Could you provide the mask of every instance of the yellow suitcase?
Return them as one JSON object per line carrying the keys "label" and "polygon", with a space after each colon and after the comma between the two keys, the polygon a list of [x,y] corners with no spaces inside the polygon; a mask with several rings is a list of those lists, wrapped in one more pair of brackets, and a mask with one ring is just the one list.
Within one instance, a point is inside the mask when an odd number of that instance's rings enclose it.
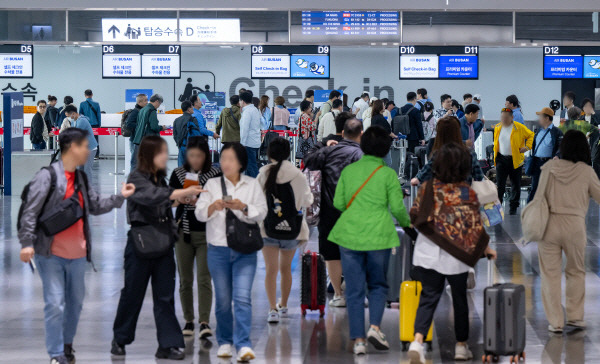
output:
{"label": "yellow suitcase", "polygon": [[[421,282],[417,281],[405,281],[401,283],[400,291],[399,314],[399,321],[400,339],[402,343],[402,350],[404,351],[408,350],[408,347],[414,339],[414,326],[417,310],[419,305],[419,301],[422,288]],[[433,321],[425,340],[425,341],[431,349],[431,344],[433,332]]]}

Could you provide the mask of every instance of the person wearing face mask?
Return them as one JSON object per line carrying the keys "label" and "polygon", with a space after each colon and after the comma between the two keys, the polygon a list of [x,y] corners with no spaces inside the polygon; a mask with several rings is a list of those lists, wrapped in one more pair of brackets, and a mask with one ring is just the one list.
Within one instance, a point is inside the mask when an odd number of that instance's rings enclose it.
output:
{"label": "person wearing face mask", "polygon": [[77,109],[74,105],[70,105],[66,107],[64,111],[71,126],[71,127],[75,127],[86,131],[88,136],[89,142],[88,146],[91,152],[83,168],[88,178],[92,179],[92,168],[96,151],[98,147],[98,143],[94,137],[93,130],[90,124],[89,120],[86,116],[78,114]]}
{"label": "person wearing face mask", "polygon": [[46,112],[47,105],[45,100],[39,100],[37,104],[37,111],[32,119],[31,124],[30,141],[31,141],[33,150],[42,150],[46,149],[46,141],[48,137],[48,131],[43,116]]}
{"label": "person wearing face mask", "polygon": [[70,123],[66,120],[66,116],[64,112],[64,108],[69,105],[73,104],[74,100],[71,96],[65,96],[63,102],[64,100],[64,105],[59,108],[58,109],[58,113],[56,123],[57,121],[57,127],[60,128],[60,133],[69,127],[70,127]]}

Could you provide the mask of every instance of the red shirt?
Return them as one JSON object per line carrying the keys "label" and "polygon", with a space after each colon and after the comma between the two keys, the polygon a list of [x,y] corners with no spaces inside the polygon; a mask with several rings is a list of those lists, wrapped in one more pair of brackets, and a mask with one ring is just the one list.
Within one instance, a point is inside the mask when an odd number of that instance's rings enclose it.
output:
{"label": "red shirt", "polygon": [[[55,235],[51,245],[51,253],[56,256],[67,259],[77,259],[86,257],[86,242],[84,232],[84,224],[83,219],[79,219],[75,224]],[[65,175],[67,180],[67,186],[65,195],[63,199],[66,199],[71,197],[75,190],[75,172],[69,172],[65,171]],[[81,192],[79,190],[79,201],[83,209],[83,197]]]}

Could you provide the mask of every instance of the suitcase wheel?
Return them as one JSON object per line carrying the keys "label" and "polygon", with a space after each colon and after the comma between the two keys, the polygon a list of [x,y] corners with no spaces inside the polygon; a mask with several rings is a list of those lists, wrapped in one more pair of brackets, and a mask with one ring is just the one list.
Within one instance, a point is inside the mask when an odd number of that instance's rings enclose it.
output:
{"label": "suitcase wheel", "polygon": [[402,342],[401,345],[401,350],[403,351],[407,351],[409,346],[409,343],[407,342]]}
{"label": "suitcase wheel", "polygon": [[302,312],[302,316],[306,316],[306,309],[302,309],[301,312]]}
{"label": "suitcase wheel", "polygon": [[510,357],[510,363],[517,363],[521,360],[525,360],[525,352],[523,352],[521,353]]}
{"label": "suitcase wheel", "polygon": [[320,305],[319,308],[320,313],[320,317],[324,317],[325,311],[325,307],[324,305]]}
{"label": "suitcase wheel", "polygon": [[483,355],[482,357],[482,361],[483,363],[487,363],[498,362],[499,361],[499,357],[497,355],[493,355],[489,354],[487,355]]}

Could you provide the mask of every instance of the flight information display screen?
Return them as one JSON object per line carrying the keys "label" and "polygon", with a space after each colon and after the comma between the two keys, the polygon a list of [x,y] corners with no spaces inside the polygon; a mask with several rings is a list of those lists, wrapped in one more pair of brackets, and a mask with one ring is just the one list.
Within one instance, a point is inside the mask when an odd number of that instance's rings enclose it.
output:
{"label": "flight information display screen", "polygon": [[595,47],[585,46],[581,47],[573,46],[543,46],[544,59],[543,64],[543,75],[544,79],[578,79],[583,78],[596,79],[600,79],[600,47]]}
{"label": "flight information display screen", "polygon": [[309,45],[295,46],[281,46],[255,45],[251,47],[251,74],[252,78],[269,78],[314,79],[326,79],[330,78],[330,47],[325,45],[313,46]]}
{"label": "flight information display screen", "polygon": [[478,79],[479,69],[478,46],[444,46],[440,47],[428,46],[400,46],[400,64],[399,79]]}
{"label": "flight information display screen", "polygon": [[33,45],[8,44],[6,45],[0,45],[0,78],[33,78]]}
{"label": "flight information display screen", "polygon": [[400,34],[400,17],[398,11],[302,11],[301,20],[302,21],[300,38],[305,40],[332,39],[352,39],[395,40],[399,40]]}
{"label": "flight information display screen", "polygon": [[175,79],[181,77],[181,47],[178,45],[102,45],[102,78],[160,78]]}

